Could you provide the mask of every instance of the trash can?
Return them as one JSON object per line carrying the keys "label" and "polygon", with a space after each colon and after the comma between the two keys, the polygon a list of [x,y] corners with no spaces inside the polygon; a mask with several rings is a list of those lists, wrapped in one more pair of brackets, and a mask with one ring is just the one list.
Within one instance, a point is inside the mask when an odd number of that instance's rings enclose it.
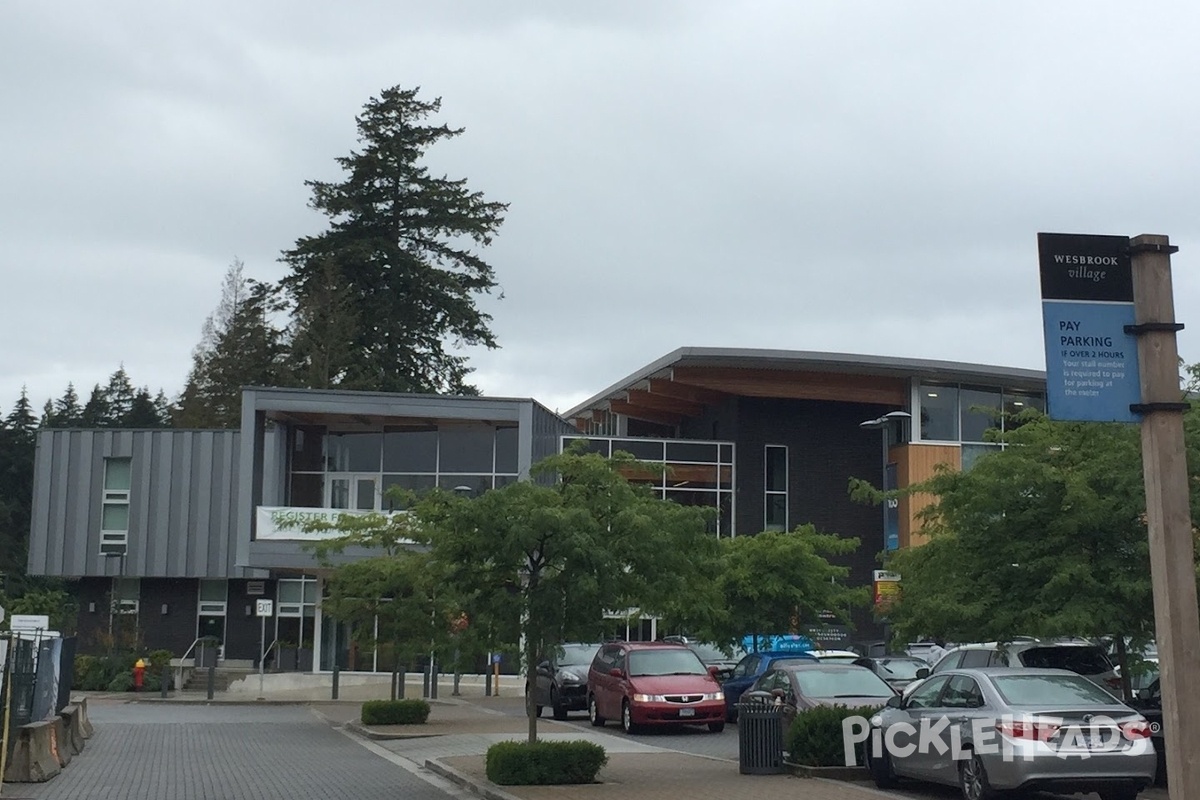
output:
{"label": "trash can", "polygon": [[749,702],[738,705],[737,721],[739,748],[739,770],[741,774],[777,774],[785,772],[783,752],[782,707],[773,704]]}

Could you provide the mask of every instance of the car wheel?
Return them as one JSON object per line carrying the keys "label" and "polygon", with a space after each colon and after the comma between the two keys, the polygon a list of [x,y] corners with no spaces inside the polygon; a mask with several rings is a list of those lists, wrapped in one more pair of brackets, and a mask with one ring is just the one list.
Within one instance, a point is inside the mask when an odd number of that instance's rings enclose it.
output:
{"label": "car wheel", "polygon": [[1136,800],[1139,793],[1138,789],[1131,787],[1119,787],[1097,792],[1102,800]]}
{"label": "car wheel", "polygon": [[590,694],[588,704],[589,720],[592,726],[597,727],[602,727],[605,723],[605,718],[598,713],[595,696]]}
{"label": "car wheel", "polygon": [[962,761],[959,768],[960,788],[964,800],[993,800],[997,795],[990,785],[984,765],[979,755],[972,752],[970,758]]}
{"label": "car wheel", "polygon": [[635,734],[638,730],[638,726],[633,723],[632,718],[631,706],[628,700],[624,700],[622,704],[621,722],[622,730],[628,734]]}
{"label": "car wheel", "polygon": [[899,783],[890,757],[885,748],[877,758],[872,753],[871,738],[864,744],[866,751],[866,761],[872,778],[876,786],[881,789],[892,789]]}
{"label": "car wheel", "polygon": [[725,722],[721,721],[722,722],[714,722],[708,723],[708,730],[713,733],[722,733],[725,727]]}
{"label": "car wheel", "polygon": [[550,703],[552,711],[552,715],[555,720],[567,720],[568,714],[565,705],[561,704],[556,689],[552,686],[550,696]]}

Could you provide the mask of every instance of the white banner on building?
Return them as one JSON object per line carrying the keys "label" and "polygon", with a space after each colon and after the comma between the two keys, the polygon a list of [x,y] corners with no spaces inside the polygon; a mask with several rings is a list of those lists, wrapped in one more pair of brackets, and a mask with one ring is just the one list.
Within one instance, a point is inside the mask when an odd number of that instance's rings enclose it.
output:
{"label": "white banner on building", "polygon": [[255,540],[313,541],[334,538],[343,535],[341,531],[333,530],[305,530],[308,526],[314,523],[336,524],[340,516],[349,515],[381,514],[386,517],[390,515],[383,512],[352,511],[339,509],[280,507],[257,507]]}

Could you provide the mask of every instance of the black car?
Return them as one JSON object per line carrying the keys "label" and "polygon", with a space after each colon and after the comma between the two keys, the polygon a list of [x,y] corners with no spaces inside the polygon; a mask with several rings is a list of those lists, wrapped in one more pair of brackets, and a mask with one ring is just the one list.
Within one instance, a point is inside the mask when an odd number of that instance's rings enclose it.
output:
{"label": "black car", "polygon": [[1164,738],[1162,700],[1160,679],[1156,678],[1145,688],[1138,691],[1134,699],[1127,704],[1136,709],[1147,719],[1151,727],[1151,739],[1158,757],[1157,774],[1157,781],[1165,784],[1167,777],[1166,752]]}
{"label": "black car", "polygon": [[589,667],[600,645],[587,643],[564,643],[555,648],[536,666],[533,687],[527,686],[527,691],[532,690],[537,714],[541,714],[543,708],[549,706],[555,719],[564,720],[571,710],[583,711],[587,709],[587,676]]}
{"label": "black car", "polygon": [[901,691],[910,684],[929,675],[929,665],[922,659],[906,655],[883,655],[875,657],[864,657],[852,663],[858,666],[862,666],[872,670],[894,688]]}

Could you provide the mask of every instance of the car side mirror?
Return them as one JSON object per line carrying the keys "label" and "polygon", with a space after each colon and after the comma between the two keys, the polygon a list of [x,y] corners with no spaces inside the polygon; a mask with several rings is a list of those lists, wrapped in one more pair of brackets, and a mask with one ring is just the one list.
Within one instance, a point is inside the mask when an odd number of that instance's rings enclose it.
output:
{"label": "car side mirror", "polygon": [[620,678],[624,678],[624,671],[619,668],[612,668],[609,673],[611,677]]}
{"label": "car side mirror", "polygon": [[930,668],[918,668],[915,674],[917,679],[922,680],[929,677],[930,673]]}
{"label": "car side mirror", "polygon": [[899,695],[895,695],[888,698],[885,704],[886,707],[890,708],[899,709],[903,707],[903,698]]}
{"label": "car side mirror", "polygon": [[721,672],[721,668],[715,665],[709,665],[707,668],[708,673],[715,679],[719,676]]}
{"label": "car side mirror", "polygon": [[550,669],[550,664],[548,660],[540,662],[537,668],[540,671],[549,673]]}

